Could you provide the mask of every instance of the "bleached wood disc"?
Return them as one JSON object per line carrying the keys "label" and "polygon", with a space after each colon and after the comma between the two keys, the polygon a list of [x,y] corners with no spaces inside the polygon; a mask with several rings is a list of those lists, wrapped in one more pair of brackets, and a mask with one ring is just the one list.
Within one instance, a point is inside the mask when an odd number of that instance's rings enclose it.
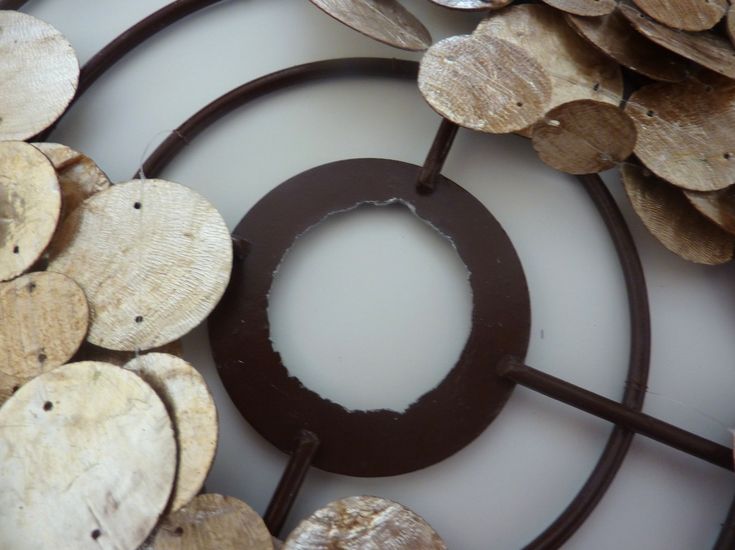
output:
{"label": "bleached wood disc", "polygon": [[704,192],[685,191],[685,195],[690,202],[698,211],[724,230],[731,234],[735,235],[735,187],[731,186],[723,190],[703,193]]}
{"label": "bleached wood disc", "polygon": [[656,22],[632,6],[621,3],[619,9],[637,31],[647,38],[666,49],[716,72],[731,78],[735,79],[735,49],[729,41],[712,32],[703,32],[693,33],[669,28]]}
{"label": "bleached wood disc", "polygon": [[698,79],[676,84],[656,84],[643,87],[632,95],[625,109],[637,125],[638,137],[635,153],[648,168],[660,177],[677,186],[695,191],[711,191],[724,188],[735,182],[735,134],[732,130],[735,125],[735,81],[716,75],[703,75]]}
{"label": "bleached wood disc", "polygon": [[218,422],[215,404],[204,379],[189,363],[176,356],[160,353],[147,353],[131,360],[124,367],[139,375],[155,390],[166,406],[174,423],[178,445],[178,465],[170,510],[176,511],[186,504],[200,492],[214,459],[218,437]]}
{"label": "bleached wood disc", "polygon": [[163,180],[134,180],[93,195],[69,216],[60,228],[48,270],[68,274],[85,290],[92,314],[88,340],[99,347],[122,351],[144,350],[163,345],[181,337],[205,319],[221,297],[229,280],[232,261],[232,247],[229,233],[221,216],[209,202],[189,188]]}
{"label": "bleached wood disc", "polygon": [[622,170],[624,186],[633,207],[650,233],[668,249],[684,259],[701,264],[714,265],[725,263],[732,260],[735,247],[735,236],[724,231],[701,214],[689,203],[682,190],[671,185],[657,177],[647,170],[633,165],[623,165]]}
{"label": "bleached wood disc", "polygon": [[0,140],[25,140],[47,128],[63,113],[75,94],[79,76],[79,65],[74,51],[69,43],[55,28],[32,16],[12,10],[0,10],[0,99]]}
{"label": "bleached wood disc", "polygon": [[608,169],[623,161],[632,154],[636,141],[636,126],[627,114],[618,107],[605,103],[589,100],[578,100],[563,104],[551,110],[544,119],[535,125],[532,132],[532,140],[534,148],[543,162],[558,170],[573,174],[587,174],[600,172]]}
{"label": "bleached wood disc", "polygon": [[[109,363],[121,367],[136,357],[137,353],[134,351],[120,351],[105,349],[85,341],[72,359],[74,361],[96,361]],[[179,357],[183,357],[183,345],[181,340],[176,340],[162,346],[150,349],[147,353],[155,352],[159,353],[163,353]]]}
{"label": "bleached wood disc", "polygon": [[690,62],[645,38],[632,27],[630,22],[616,9],[608,15],[594,18],[567,15],[567,21],[580,35],[621,65],[655,80],[669,82],[679,82],[686,79],[691,69]]}
{"label": "bleached wood disc", "polygon": [[367,36],[384,43],[402,49],[412,51],[422,51],[427,49],[432,43],[431,35],[424,25],[411,13],[396,0],[309,0],[315,5],[333,18]]}
{"label": "bleached wood disc", "polygon": [[273,550],[273,543],[269,532],[260,516],[245,503],[235,498],[214,494],[204,494],[196,497],[188,505],[164,518],[150,547],[153,550]]}
{"label": "bleached wood disc", "polygon": [[542,0],[548,5],[565,12],[572,14],[583,16],[600,16],[608,14],[615,10],[617,4],[617,0]]}
{"label": "bleached wood disc", "polygon": [[21,274],[35,263],[49,244],[58,223],[61,207],[61,195],[56,173],[50,161],[36,148],[26,143],[9,141],[0,143],[0,281],[11,279]]}
{"label": "bleached wood disc", "polygon": [[[618,63],[592,48],[569,27],[561,13],[547,6],[539,4],[525,4],[512,6],[500,12],[491,14],[478,25],[474,35],[493,37],[507,40],[522,49],[540,64],[551,79],[552,93],[547,109],[578,99],[592,99],[619,105],[622,99],[623,87],[622,73]],[[524,134],[530,136],[530,129]],[[542,119],[542,115],[532,122]]]}
{"label": "bleached wood disc", "polygon": [[284,542],[283,550],[306,550],[336,548],[343,550],[445,550],[446,546],[439,536],[425,520],[404,506],[386,499],[370,496],[354,496],[335,501],[322,508],[300,523]]}
{"label": "bleached wood disc", "polygon": [[648,15],[662,24],[675,29],[690,31],[701,31],[711,29],[716,23],[720,21],[727,11],[728,4],[727,0],[633,0],[638,7]]}
{"label": "bleached wood disc", "polygon": [[450,37],[432,46],[424,56],[421,62],[418,79],[419,88],[431,107],[444,117],[464,127],[491,133],[507,133],[517,131],[528,126],[540,118],[546,111],[551,95],[551,82],[543,67],[520,48],[504,40],[483,35]]}
{"label": "bleached wood disc", "polygon": [[0,492],[3,512],[0,516],[0,548],[16,550],[42,550],[54,548],[135,550],[154,527],[167,502],[173,483],[176,460],[176,448],[172,426],[164,405],[150,386],[132,372],[104,363],[85,362],[64,365],[41,375],[20,388],[0,409]]}
{"label": "bleached wood disc", "polygon": [[479,11],[499,9],[511,3],[514,0],[430,0],[435,4],[452,9],[466,11]]}

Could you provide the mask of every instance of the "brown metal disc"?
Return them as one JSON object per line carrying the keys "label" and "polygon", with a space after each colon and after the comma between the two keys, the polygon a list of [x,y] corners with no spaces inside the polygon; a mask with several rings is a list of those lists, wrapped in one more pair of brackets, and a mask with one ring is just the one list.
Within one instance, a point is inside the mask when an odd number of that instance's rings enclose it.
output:
{"label": "brown metal disc", "polygon": [[728,6],[727,0],[633,0],[639,9],[663,25],[676,29],[690,31],[701,31],[710,29],[716,25],[726,13]]}
{"label": "brown metal disc", "polygon": [[[302,429],[312,430],[322,441],[313,463],[324,470],[355,476],[377,476],[396,475],[426,467],[452,455],[475,439],[499,413],[513,388],[489,367],[508,354],[524,358],[530,331],[530,308],[528,291],[520,262],[506,233],[483,205],[461,187],[440,176],[436,190],[430,195],[419,193],[415,187],[420,167],[398,161],[377,159],[356,159],[328,164],[307,171],[278,186],[253,207],[234,230],[234,237],[248,250],[234,266],[232,280],[224,297],[209,319],[210,342],[219,373],[232,400],[252,426],[278,448],[290,454]],[[364,204],[408,204],[415,214],[452,240],[469,271],[473,298],[472,331],[456,365],[438,386],[422,396],[403,413],[387,410],[350,411],[310,390],[288,373],[269,337],[268,297],[276,268],[297,237],[333,213],[348,211]]]}
{"label": "brown metal disc", "polygon": [[735,186],[731,186],[723,190],[711,192],[703,192],[685,191],[686,197],[697,210],[721,228],[731,234],[735,235]]}
{"label": "brown metal disc", "polygon": [[542,0],[548,5],[565,12],[572,14],[583,16],[600,16],[608,14],[615,10],[617,4],[617,0]]}
{"label": "brown metal disc", "polygon": [[469,11],[482,11],[499,9],[509,4],[514,0],[429,0],[434,3],[441,6],[456,10]]}

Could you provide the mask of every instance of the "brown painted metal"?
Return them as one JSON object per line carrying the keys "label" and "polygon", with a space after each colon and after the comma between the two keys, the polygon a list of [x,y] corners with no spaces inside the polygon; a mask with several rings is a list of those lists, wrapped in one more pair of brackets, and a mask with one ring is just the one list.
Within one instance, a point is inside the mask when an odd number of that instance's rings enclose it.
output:
{"label": "brown painted metal", "polygon": [[459,126],[445,118],[443,118],[425,161],[419,173],[417,181],[417,186],[421,192],[430,193],[436,188],[437,179],[443,167],[445,161],[455,139]]}

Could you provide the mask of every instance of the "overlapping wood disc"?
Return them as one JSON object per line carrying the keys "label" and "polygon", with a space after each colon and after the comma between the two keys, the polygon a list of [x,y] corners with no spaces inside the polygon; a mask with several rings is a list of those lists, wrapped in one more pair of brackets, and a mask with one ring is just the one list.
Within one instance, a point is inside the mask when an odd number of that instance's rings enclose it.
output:
{"label": "overlapping wood disc", "polygon": [[[109,363],[121,367],[135,358],[138,354],[134,351],[118,351],[102,348],[88,342],[84,342],[75,355],[72,360],[76,362],[83,361],[96,361]],[[183,345],[181,340],[176,340],[162,346],[150,349],[148,353],[154,352],[167,354],[179,357],[183,357]]]}
{"label": "overlapping wood disc", "polygon": [[635,8],[629,5],[621,4],[619,9],[637,31],[647,38],[666,49],[716,72],[731,78],[735,79],[735,50],[730,42],[716,34],[709,32],[694,33],[673,29],[656,22]]}
{"label": "overlapping wood disc", "polygon": [[56,173],[50,161],[36,148],[26,143],[9,141],[0,143],[0,281],[11,279],[21,274],[36,262],[48,245],[57,226],[61,209],[61,195]]}
{"label": "overlapping wood disc", "polygon": [[110,349],[128,351],[158,347],[181,337],[205,319],[221,297],[229,280],[232,261],[232,247],[229,232],[217,210],[197,193],[181,185],[161,180],[134,180],[93,195],[69,216],[60,229],[48,270],[69,274],[85,291],[93,315],[87,340],[96,345]]}
{"label": "overlapping wood disc", "polygon": [[671,28],[689,31],[701,31],[710,29],[721,20],[727,10],[728,4],[727,0],[633,0],[638,8],[657,21]]}
{"label": "overlapping wood disc", "polygon": [[542,0],[547,4],[555,8],[568,13],[583,16],[600,16],[608,14],[615,10],[617,4],[617,0]]}
{"label": "overlapping wood disc", "polygon": [[[501,12],[492,14],[480,23],[475,32],[475,36],[487,36],[507,40],[523,50],[539,63],[550,77],[552,86],[551,100],[546,108],[550,109],[570,101],[581,99],[592,99],[619,105],[622,99],[623,85],[621,70],[617,63],[591,47],[570,28],[558,11],[541,4],[524,4],[513,6]],[[524,135],[530,135],[530,130]]]}
{"label": "overlapping wood disc", "polygon": [[213,399],[203,378],[189,363],[175,356],[161,353],[147,353],[131,360],[124,366],[142,377],[158,394],[165,404],[174,423],[178,445],[178,464],[173,496],[170,508],[174,512],[189,502],[201,489],[212,465],[217,445],[218,431],[217,411]]}
{"label": "overlapping wood disc", "polygon": [[245,503],[235,498],[214,494],[204,494],[196,497],[186,506],[165,518],[162,522],[150,547],[153,550],[273,550],[274,546],[269,532],[260,516]]}
{"label": "overlapping wood disc", "polygon": [[735,126],[735,82],[715,74],[678,84],[656,84],[643,87],[632,95],[625,109],[637,124],[638,136],[635,153],[645,165],[661,178],[680,187],[697,191],[711,191],[724,188],[735,182],[735,134],[732,130]]}
{"label": "overlapping wood disc", "polygon": [[735,236],[724,231],[702,215],[691,205],[681,190],[656,177],[645,169],[632,165],[624,165],[622,171],[624,186],[634,209],[653,236],[672,252],[685,259],[693,262],[710,265],[718,265],[732,260],[735,247]]}
{"label": "overlapping wood disc", "polygon": [[483,35],[450,37],[432,46],[422,59],[418,79],[419,88],[427,101],[439,114],[464,127],[491,133],[507,133],[521,130],[538,120],[546,111],[551,95],[551,80],[541,65],[520,48],[504,40]]}
{"label": "overlapping wood disc", "polygon": [[667,82],[679,82],[685,80],[691,70],[690,62],[643,37],[617,9],[608,15],[595,18],[567,15],[567,21],[580,35],[623,66],[655,80]]}
{"label": "overlapping wood disc", "polygon": [[358,496],[345,498],[331,503],[300,523],[284,542],[283,550],[309,550],[317,548],[339,548],[343,550],[445,550],[446,546],[439,536],[424,519],[400,504],[381,498],[369,496]]}
{"label": "overlapping wood disc", "polygon": [[579,100],[563,104],[551,110],[544,119],[535,125],[532,132],[532,140],[534,148],[543,162],[558,170],[573,174],[585,174],[596,173],[613,167],[627,158],[632,154],[636,141],[636,131],[635,124],[619,107],[591,100]]}
{"label": "overlapping wood disc", "polygon": [[499,9],[511,3],[514,0],[430,0],[434,3],[451,9],[467,11],[479,11]]}
{"label": "overlapping wood disc", "polygon": [[723,190],[705,193],[689,191],[685,191],[685,195],[690,202],[698,211],[724,230],[731,234],[735,234],[735,185]]}
{"label": "overlapping wood disc", "polygon": [[79,65],[72,47],[58,31],[46,23],[32,16],[12,10],[0,10],[0,99],[0,140],[25,140],[47,128],[63,113],[75,94],[79,75]]}
{"label": "overlapping wood disc", "polygon": [[729,38],[732,44],[735,44],[735,4],[731,4],[727,14],[726,25],[726,31]]}
{"label": "overlapping wood disc", "polygon": [[431,35],[422,23],[396,0],[309,0],[316,6],[337,20],[365,35],[384,43],[401,49],[413,51],[422,51],[427,49],[432,43]]}
{"label": "overlapping wood disc", "polygon": [[176,448],[172,426],[164,405],[150,386],[132,372],[104,363],[85,362],[65,365],[41,375],[20,388],[0,409],[0,493],[3,505],[0,517],[0,548],[17,550],[54,548],[135,550],[154,527],[167,502],[173,483],[176,460]]}

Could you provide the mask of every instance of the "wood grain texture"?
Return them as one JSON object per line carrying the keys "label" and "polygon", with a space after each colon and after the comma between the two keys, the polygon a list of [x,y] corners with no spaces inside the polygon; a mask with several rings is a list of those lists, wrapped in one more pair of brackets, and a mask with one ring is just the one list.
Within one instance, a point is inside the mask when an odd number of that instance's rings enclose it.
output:
{"label": "wood grain texture", "polygon": [[735,134],[732,130],[735,125],[735,81],[711,74],[679,84],[656,84],[643,87],[632,95],[625,109],[637,125],[638,137],[635,153],[646,166],[658,176],[673,184],[683,188],[698,191],[713,191],[730,186],[735,180]]}
{"label": "wood grain texture", "polygon": [[735,49],[729,41],[719,35],[709,32],[703,32],[693,33],[669,28],[656,22],[635,8],[629,5],[621,4],[619,8],[621,13],[625,16],[635,29],[645,37],[664,48],[677,54],[713,71],[731,78],[735,78]]}
{"label": "wood grain texture", "polygon": [[431,2],[441,6],[456,10],[469,11],[481,11],[499,9],[506,6],[514,0],[431,0]]}
{"label": "wood grain texture", "polygon": [[0,99],[0,140],[25,140],[47,128],[62,114],[75,94],[79,76],[79,65],[74,51],[66,39],[55,29],[43,21],[26,14],[10,10],[0,10]]}
{"label": "wood grain texture", "polygon": [[636,141],[636,126],[627,114],[618,107],[605,103],[589,100],[578,100],[563,104],[549,111],[544,119],[535,125],[532,132],[532,142],[534,148],[543,162],[558,170],[573,174],[587,174],[600,172],[611,168],[625,160],[632,154]]}
{"label": "wood grain texture", "polygon": [[200,492],[214,460],[218,438],[218,425],[217,412],[214,401],[202,376],[187,362],[176,356],[160,353],[147,353],[131,360],[124,367],[142,377],[157,393],[164,403],[173,421],[178,445],[178,461],[176,477],[170,509],[176,511],[188,503]]}
{"label": "wood grain texture", "polygon": [[68,217],[59,231],[48,270],[69,275],[85,290],[91,309],[91,321],[88,339],[91,343],[109,349],[127,351],[152,349],[178,339],[204,320],[222,296],[229,279],[232,262],[232,247],[229,232],[217,210],[201,196],[184,186],[162,180],[136,180],[115,186],[88,199]]}
{"label": "wood grain texture", "polygon": [[632,165],[623,165],[622,172],[624,187],[634,209],[650,233],[669,250],[684,259],[692,262],[709,265],[716,265],[732,261],[735,246],[735,236],[724,231],[699,213],[689,202],[681,189],[677,188],[658,178],[646,169]]}
{"label": "wood grain texture", "polygon": [[369,37],[397,48],[412,51],[424,51],[433,43],[430,33],[419,20],[396,0],[309,0],[315,5],[335,19]]}
{"label": "wood grain texture", "polygon": [[272,538],[260,516],[245,503],[234,498],[215,494],[204,494],[198,496],[180,510],[164,518],[150,546],[152,550],[273,550]]}
{"label": "wood grain texture", "polygon": [[[86,361],[95,361],[109,363],[121,367],[136,357],[136,352],[132,351],[118,351],[106,349],[84,341],[77,352],[71,360],[75,362]],[[183,357],[183,345],[181,340],[176,340],[162,346],[150,349],[147,353],[157,352],[172,355],[179,357]]]}
{"label": "wood grain texture", "polygon": [[689,31],[701,31],[710,29],[721,20],[727,10],[728,4],[727,0],[633,0],[639,9],[660,23],[672,28]]}
{"label": "wood grain texture", "polygon": [[520,130],[535,122],[546,112],[551,96],[551,80],[540,64],[521,49],[507,41],[482,35],[450,37],[432,46],[421,61],[418,80],[420,90],[431,107],[444,117],[464,127],[491,133],[508,133]]}
{"label": "wood grain texture", "polygon": [[73,548],[77,550],[135,550],[154,527],[167,502],[173,483],[176,460],[176,449],[172,425],[163,403],[142,379],[125,369],[101,363],[86,362],[65,365],[37,377],[19,389],[0,409],[0,491],[4,510],[0,517],[0,547],[9,550],[46,550],[52,548]]}
{"label": "wood grain texture", "polygon": [[667,82],[679,82],[685,80],[692,68],[689,61],[665,49],[644,37],[631,26],[630,22],[616,9],[608,15],[595,18],[566,15],[567,22],[585,39],[621,65],[652,79]]}
{"label": "wood grain texture", "polygon": [[381,498],[370,496],[357,496],[338,500],[319,510],[300,523],[284,542],[283,550],[305,550],[338,548],[342,550],[445,550],[446,546],[437,533],[419,516],[400,504]]}
{"label": "wood grain texture", "polygon": [[615,10],[617,4],[617,0],[542,0],[548,5],[565,12],[572,14],[583,16],[600,16],[608,14]]}
{"label": "wood grain texture", "polygon": [[36,148],[26,143],[9,141],[0,143],[0,281],[11,279],[19,275],[31,267],[40,257],[50,242],[58,223],[61,210],[61,194],[55,170],[49,160]]}
{"label": "wood grain texture", "polygon": [[732,44],[735,45],[735,4],[731,4],[728,10],[726,18],[726,32]]}
{"label": "wood grain texture", "polygon": [[690,191],[685,191],[685,195],[692,205],[701,213],[722,229],[735,236],[735,185],[719,191],[705,193]]}

